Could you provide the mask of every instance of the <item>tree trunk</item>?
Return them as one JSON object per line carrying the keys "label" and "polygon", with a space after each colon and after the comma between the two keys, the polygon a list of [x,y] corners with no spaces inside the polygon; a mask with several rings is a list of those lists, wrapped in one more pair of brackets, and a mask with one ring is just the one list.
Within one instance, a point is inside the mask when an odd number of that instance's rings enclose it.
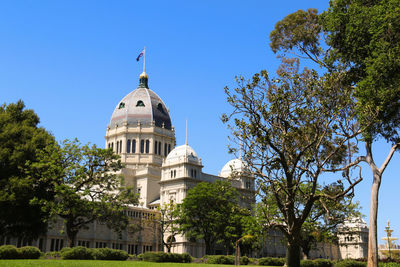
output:
{"label": "tree trunk", "polygon": [[74,247],[75,245],[76,238],[78,231],[79,230],[75,230],[71,225],[73,223],[71,223],[68,221],[67,220],[66,227],[66,231],[68,239],[68,246],[70,247]]}
{"label": "tree trunk", "polygon": [[378,267],[378,260],[377,237],[377,225],[378,203],[378,199],[379,189],[381,181],[381,174],[376,169],[373,173],[374,179],[373,177],[373,182],[371,190],[371,202],[370,206],[369,227],[368,252],[368,267]]}
{"label": "tree trunk", "polygon": [[300,253],[301,255],[300,245],[296,242],[291,242],[294,244],[292,244],[288,242],[287,246],[286,259],[286,266],[289,267],[300,267]]}

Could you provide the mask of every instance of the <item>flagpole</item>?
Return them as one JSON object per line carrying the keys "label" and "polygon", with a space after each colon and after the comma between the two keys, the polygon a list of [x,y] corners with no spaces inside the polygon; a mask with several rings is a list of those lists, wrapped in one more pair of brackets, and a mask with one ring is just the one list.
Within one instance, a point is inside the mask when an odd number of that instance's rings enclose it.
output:
{"label": "flagpole", "polygon": [[144,46],[144,53],[143,57],[144,55],[143,68],[143,72],[145,72],[145,65],[146,51]]}

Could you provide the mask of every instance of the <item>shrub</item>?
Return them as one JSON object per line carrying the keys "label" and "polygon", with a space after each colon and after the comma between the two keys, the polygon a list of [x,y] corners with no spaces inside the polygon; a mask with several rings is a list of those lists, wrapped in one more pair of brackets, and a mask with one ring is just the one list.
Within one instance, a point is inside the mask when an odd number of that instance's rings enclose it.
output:
{"label": "shrub", "polygon": [[400,267],[400,263],[394,262],[379,262],[379,267]]}
{"label": "shrub", "polygon": [[250,259],[246,256],[242,256],[241,258],[240,256],[240,264],[243,265],[248,265],[250,263]]}
{"label": "shrub", "polygon": [[94,255],[97,260],[119,260],[124,261],[128,259],[129,255],[126,251],[108,248],[98,248],[96,249],[92,249],[92,251]]}
{"label": "shrub", "polygon": [[2,245],[4,246],[0,246],[0,259],[19,259],[20,257],[20,253],[16,247],[12,245]]}
{"label": "shrub", "polygon": [[36,247],[30,246],[26,246],[18,249],[20,254],[20,258],[23,259],[39,259],[41,255],[41,251]]}
{"label": "shrub", "polygon": [[259,265],[268,266],[283,266],[285,263],[285,259],[283,258],[278,258],[267,257],[263,258],[260,258],[258,262]]}
{"label": "shrub", "polygon": [[220,264],[233,265],[235,260],[234,257],[235,256],[216,255],[207,255],[203,257],[206,258],[207,258],[207,263],[210,264]]}
{"label": "shrub", "polygon": [[143,257],[144,255],[142,253],[137,255],[137,260],[142,261],[143,261]]}
{"label": "shrub", "polygon": [[76,259],[87,260],[91,260],[95,259],[94,254],[92,250],[85,247],[79,246],[75,247],[74,247],[68,250],[63,251],[61,254],[62,259]]}
{"label": "shrub", "polygon": [[353,260],[344,260],[336,262],[335,267],[364,267],[366,266],[366,262],[364,262]]}
{"label": "shrub", "polygon": [[[144,256],[140,257],[145,261],[156,262],[168,262],[185,263],[189,263],[193,260],[192,259],[190,255],[186,253],[181,254],[175,253],[155,252],[147,252],[143,254],[140,254]],[[141,255],[138,255],[138,259],[139,257]]]}

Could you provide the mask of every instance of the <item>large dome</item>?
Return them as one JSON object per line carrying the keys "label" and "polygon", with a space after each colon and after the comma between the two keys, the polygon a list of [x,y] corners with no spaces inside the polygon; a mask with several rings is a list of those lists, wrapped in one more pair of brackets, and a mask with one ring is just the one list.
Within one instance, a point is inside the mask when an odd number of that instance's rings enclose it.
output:
{"label": "large dome", "polygon": [[169,153],[166,159],[166,162],[169,163],[181,160],[186,158],[189,160],[188,161],[196,163],[201,164],[201,160],[198,157],[195,151],[189,145],[185,144],[186,145],[182,145],[175,148]]}
{"label": "large dome", "polygon": [[248,171],[248,169],[244,163],[241,159],[232,159],[227,163],[225,164],[220,173],[220,176],[226,178],[230,177],[232,173],[240,173]]}
{"label": "large dome", "polygon": [[143,124],[150,124],[154,121],[156,126],[165,128],[171,130],[171,120],[167,108],[159,96],[151,90],[145,87],[140,87],[138,88],[127,95],[118,103],[112,115],[109,127],[122,126],[125,121],[130,125],[135,125],[139,122]]}

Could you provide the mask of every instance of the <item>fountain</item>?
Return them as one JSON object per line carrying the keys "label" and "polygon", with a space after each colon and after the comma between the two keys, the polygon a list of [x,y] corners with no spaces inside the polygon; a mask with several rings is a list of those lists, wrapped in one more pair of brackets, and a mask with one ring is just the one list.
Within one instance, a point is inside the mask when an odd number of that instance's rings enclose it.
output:
{"label": "fountain", "polygon": [[382,240],[384,240],[387,242],[383,245],[380,245],[379,252],[384,256],[388,258],[400,258],[400,246],[395,244],[395,241],[399,238],[392,237],[392,232],[394,231],[390,229],[390,222],[388,221],[384,231],[387,233],[387,237],[382,238]]}

